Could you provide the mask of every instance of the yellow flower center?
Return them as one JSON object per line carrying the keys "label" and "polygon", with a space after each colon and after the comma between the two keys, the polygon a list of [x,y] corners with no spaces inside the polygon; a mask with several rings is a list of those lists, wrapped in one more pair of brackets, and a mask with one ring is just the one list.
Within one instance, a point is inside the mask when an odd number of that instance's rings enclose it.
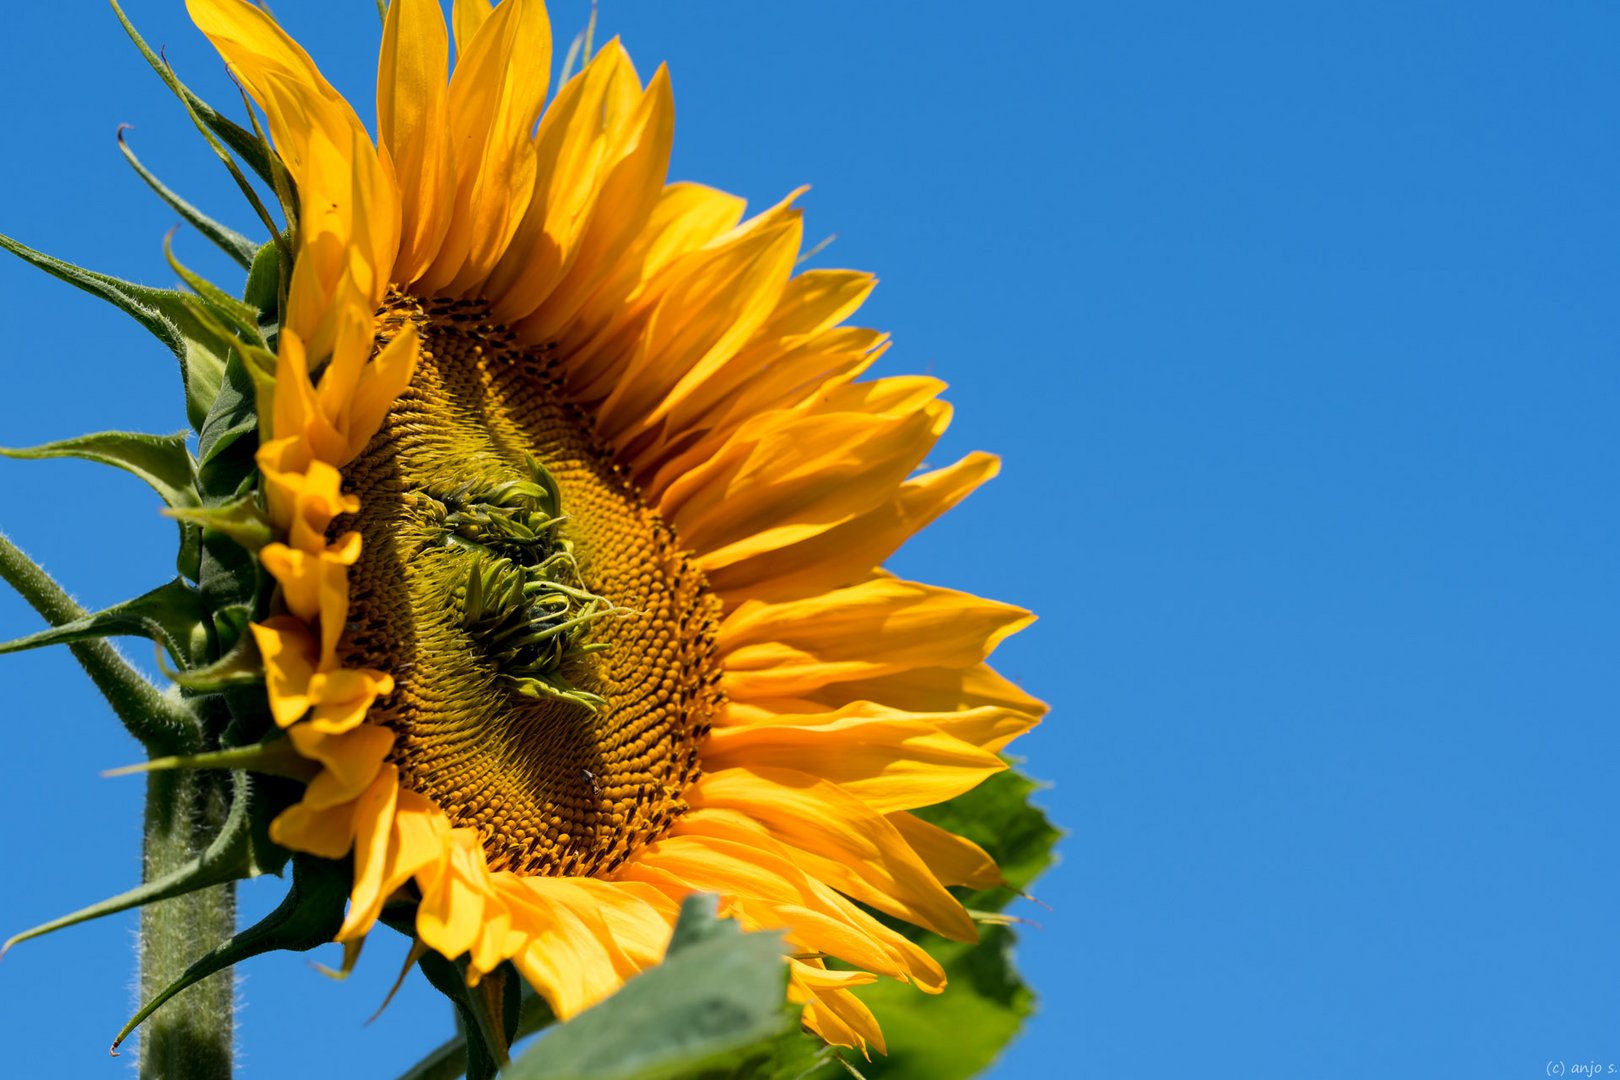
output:
{"label": "yellow flower center", "polygon": [[417,301],[396,294],[381,312],[380,335],[388,339],[409,319],[422,333],[423,349],[416,375],[367,449],[344,470],[345,485],[362,499],[358,516],[337,526],[361,531],[364,551],[351,575],[351,618],[344,637],[347,664],[391,671],[397,688],[370,717],[397,734],[392,756],[404,785],[432,799],[455,825],[478,829],[491,867],[531,875],[604,875],[663,832],[686,809],[680,795],[699,773],[698,746],[722,700],[713,643],[720,607],[662,519],[651,510],[595,437],[585,413],[563,400],[546,357],[518,347],[477,302]]}

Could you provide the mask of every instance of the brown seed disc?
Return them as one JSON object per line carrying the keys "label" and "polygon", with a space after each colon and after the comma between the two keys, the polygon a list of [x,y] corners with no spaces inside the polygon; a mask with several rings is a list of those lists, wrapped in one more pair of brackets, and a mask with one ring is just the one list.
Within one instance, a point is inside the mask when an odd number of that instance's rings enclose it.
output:
{"label": "brown seed disc", "polygon": [[[410,319],[424,339],[418,370],[370,446],[344,470],[345,486],[363,501],[359,515],[335,523],[335,530],[359,529],[363,554],[351,573],[350,622],[343,641],[347,664],[392,672],[397,690],[374,707],[370,719],[397,733],[392,756],[405,786],[434,800],[454,825],[477,828],[492,868],[532,875],[603,875],[664,832],[685,809],[681,793],[699,774],[698,746],[722,700],[714,642],[721,608],[664,523],[593,436],[586,413],[562,399],[546,358],[519,348],[476,302],[416,301],[396,294],[379,321],[384,340]],[[607,700],[596,712],[575,702],[519,695],[461,616],[469,552],[443,542],[442,530],[425,510],[427,492],[529,477],[526,455],[532,455],[555,479],[562,495],[562,537],[572,544],[583,585],[628,612],[594,622],[586,640],[608,648],[568,660],[569,683]]]}

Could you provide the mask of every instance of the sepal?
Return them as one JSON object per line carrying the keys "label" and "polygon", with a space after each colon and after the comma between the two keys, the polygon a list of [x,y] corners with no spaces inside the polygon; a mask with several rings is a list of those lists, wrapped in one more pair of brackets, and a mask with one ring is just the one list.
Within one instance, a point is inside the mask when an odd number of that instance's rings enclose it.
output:
{"label": "sepal", "polygon": [[169,188],[140,162],[125,140],[124,131],[132,125],[119,125],[117,138],[120,150],[140,178],[169,206],[244,269],[250,268],[260,247],[238,232],[210,218],[189,202]]}
{"label": "sepal", "polygon": [[289,740],[277,732],[264,743],[195,754],[154,758],[144,762],[105,771],[102,775],[107,778],[180,769],[230,769],[288,778],[307,782],[321,771],[320,765],[300,755]]}
{"label": "sepal", "polygon": [[167,675],[182,688],[198,694],[218,693],[234,687],[263,682],[265,677],[262,660],[251,634],[243,634],[225,655],[213,663],[185,671],[165,671]]}
{"label": "sepal", "polygon": [[252,877],[264,872],[254,860],[251,839],[251,780],[245,773],[237,772],[232,779],[232,801],[225,821],[206,849],[194,858],[171,872],[120,894],[17,934],[0,946],[0,955],[19,943],[57,930],[231,881]]}
{"label": "sepal", "polygon": [[279,317],[283,278],[290,273],[276,244],[267,244],[259,249],[250,268],[244,288],[243,300],[260,312],[259,328],[267,342],[279,334]]}
{"label": "sepal", "polygon": [[255,554],[273,539],[273,532],[254,495],[244,495],[216,506],[207,507],[171,508],[165,514],[182,522],[197,525],[203,530],[205,539],[210,531],[220,533],[245,551]]}
{"label": "sepal", "polygon": [[233,351],[225,370],[221,386],[200,429],[198,448],[198,460],[204,488],[211,491],[235,491],[255,472],[254,456],[258,447],[259,421],[255,380],[250,369],[239,353]]}
{"label": "sepal", "polygon": [[161,436],[140,433],[113,431],[86,435],[26,448],[0,448],[0,455],[18,459],[37,460],[66,457],[87,460],[120,468],[143,480],[156,491],[168,507],[183,508],[200,506],[194,462],[187,448],[184,432]]}
{"label": "sepal", "polygon": [[[229,328],[234,336],[261,347],[266,345],[260,333],[258,309],[244,301],[239,300],[179,262],[173,251],[173,241],[176,230],[171,229],[164,239],[164,255],[171,267],[202,301],[188,305],[199,320],[218,337],[222,337],[212,324],[223,321]],[[224,337],[216,344],[235,345],[231,337]]]}
{"label": "sepal", "polygon": [[38,251],[0,234],[0,246],[50,274],[108,302],[132,316],[174,353],[180,364],[187,400],[187,416],[194,429],[199,427],[220,384],[225,368],[225,354],[210,349],[205,338],[198,337],[196,322],[187,308],[188,295],[179,291],[152,288],[91,271]]}
{"label": "sepal", "polygon": [[[184,433],[162,436],[123,432],[105,432],[23,449],[0,448],[0,455],[21,459],[73,457],[118,467],[144,480],[155,489],[171,509],[200,506],[196,468],[188,450]],[[201,541],[199,529],[181,522],[177,567],[182,576],[193,581],[197,580]]]}
{"label": "sepal", "polygon": [[161,645],[182,668],[191,668],[204,662],[209,654],[210,618],[197,591],[178,578],[141,596],[106,609],[0,645],[0,655],[57,644],[67,644],[89,639],[129,635],[145,637]]}
{"label": "sepal", "polygon": [[351,875],[346,863],[300,854],[292,858],[293,876],[291,888],[282,903],[265,918],[214,949],[188,967],[181,977],[141,1007],[112,1042],[112,1053],[137,1026],[170,999],[192,985],[239,962],[270,951],[306,951],[331,941],[341,923]]}
{"label": "sepal", "polygon": [[498,1071],[508,1063],[510,1044],[516,1032],[519,1013],[519,987],[523,980],[508,964],[488,974],[475,986],[468,986],[465,962],[452,962],[428,948],[419,957],[418,966],[432,986],[449,998],[457,1010],[462,1028],[470,1034],[465,1041],[466,1080],[494,1080]]}
{"label": "sepal", "polygon": [[[467,1075],[468,1041],[465,1034],[458,1034],[445,1042],[400,1076],[397,1080],[447,1080]],[[548,1027],[555,1023],[555,1016],[546,1001],[525,981],[520,978],[517,980],[519,1001],[517,1021],[508,1041],[515,1043]]]}
{"label": "sepal", "polygon": [[128,35],[151,67],[194,116],[242,158],[255,173],[268,184],[274,184],[271,156],[261,139],[211,108],[177,78],[167,62],[149,47],[125,14],[117,0],[110,0],[112,7]]}

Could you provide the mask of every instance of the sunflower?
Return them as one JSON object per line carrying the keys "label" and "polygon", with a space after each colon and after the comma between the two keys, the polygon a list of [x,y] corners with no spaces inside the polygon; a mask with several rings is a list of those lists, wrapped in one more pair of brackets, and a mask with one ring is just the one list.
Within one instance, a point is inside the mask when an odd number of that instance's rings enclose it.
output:
{"label": "sunflower", "polygon": [[803,235],[796,195],[749,218],[742,199],[698,184],[666,181],[674,112],[665,69],[644,83],[617,39],[599,50],[547,100],[552,34],[541,0],[455,0],[448,28],[438,0],[392,0],[379,55],[376,140],[295,40],[248,0],[186,0],[191,16],[265,117],[289,227],[260,351],[246,345],[258,441],[249,502],[270,530],[250,545],[270,581],[249,625],[280,772],[304,781],[268,828],[282,849],[353,864],[337,939],[353,954],[380,920],[401,927],[476,983],[509,962],[564,1020],[661,959],[683,898],[704,891],[745,928],[785,931],[792,997],[807,1026],[832,1044],[883,1049],[879,1025],[851,989],[887,976],[937,994],[945,972],[894,920],[972,941],[976,924],[949,888],[995,886],[999,871],[982,848],[911,813],[965,792],[1006,766],[998,753],[1045,709],[985,662],[995,645],[1033,620],[1026,610],[890,575],[880,565],[907,539],[996,473],[990,454],[919,472],[952,416],[935,378],[861,378],[888,346],[885,334],[846,324],[876,283],[864,272],[798,269]]}

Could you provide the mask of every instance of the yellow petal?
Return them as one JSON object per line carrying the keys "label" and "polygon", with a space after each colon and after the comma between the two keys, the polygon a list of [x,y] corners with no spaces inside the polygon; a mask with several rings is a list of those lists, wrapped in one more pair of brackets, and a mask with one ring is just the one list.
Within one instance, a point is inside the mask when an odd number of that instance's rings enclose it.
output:
{"label": "yellow petal", "polygon": [[812,399],[791,408],[771,409],[751,417],[723,440],[702,439],[694,450],[673,460],[681,464],[680,474],[665,486],[654,481],[660,492],[658,503],[661,512],[670,517],[678,515],[710,485],[719,466],[703,467],[712,459],[730,460],[742,450],[771,437],[782,428],[802,420],[849,415],[875,422],[882,419],[903,420],[922,412],[933,418],[931,426],[941,428],[949,413],[940,416],[937,398],[946,385],[936,379],[919,376],[901,376],[848,385],[822,386]]}
{"label": "yellow petal", "polygon": [[795,866],[775,839],[747,815],[723,808],[689,811],[666,834],[621,871],[621,878],[720,894],[723,914],[730,913],[747,929],[786,929],[789,942],[809,950],[835,956],[864,969],[913,982],[931,993],[944,987],[944,972],[926,952]]}
{"label": "yellow petal", "polygon": [[418,878],[423,894],[417,913],[416,924],[418,935],[424,943],[445,956],[456,957],[469,950],[477,939],[491,891],[488,871],[476,831],[458,827],[449,833],[448,858],[432,881]]}
{"label": "yellow petal", "polygon": [[790,718],[801,722],[791,726],[719,726],[711,732],[704,752],[705,768],[781,768],[801,770],[835,783],[880,813],[932,805],[961,794],[1007,766],[996,755],[945,733],[925,717],[894,712],[869,703],[857,703],[832,714]]}
{"label": "yellow petal", "polygon": [[[382,890],[392,851],[397,846],[395,818],[401,792],[397,779],[397,766],[385,765],[357,803],[354,812],[354,883],[351,894],[349,914],[344,923],[344,928],[361,921],[372,922],[386,897]],[[336,940],[345,940],[341,929]]]}
{"label": "yellow petal", "polygon": [[354,394],[347,404],[347,414],[343,428],[347,442],[347,453],[351,459],[362,451],[379,429],[388,412],[410,383],[420,357],[421,345],[418,332],[414,324],[406,324],[397,335],[383,347],[362,373]]}
{"label": "yellow petal", "polygon": [[347,618],[348,604],[348,570],[359,558],[362,538],[358,532],[348,532],[333,544],[315,553],[303,552],[279,543],[272,543],[261,550],[260,558],[266,568],[282,587],[284,600],[289,610],[306,622],[319,622],[321,629],[321,670],[328,670],[335,666],[335,650]]}
{"label": "yellow petal", "polygon": [[325,768],[306,788],[304,803],[313,807],[335,806],[356,799],[369,787],[383,767],[384,759],[394,743],[394,734],[387,729],[376,725],[362,725],[342,733],[327,733],[307,724],[291,727],[288,734],[300,755],[320,763]]}
{"label": "yellow petal", "polygon": [[[399,789],[387,837],[381,838],[368,831],[369,822],[362,818],[357,827],[355,884],[348,913],[336,937],[338,941],[357,941],[371,929],[388,897],[420,871],[430,880],[436,880],[446,856],[450,826],[443,813],[425,797],[406,789]],[[379,870],[372,862],[372,849],[363,845],[378,845],[386,841],[385,861]]]}
{"label": "yellow petal", "polygon": [[[797,967],[789,989],[790,1000],[805,1004],[803,1019],[807,1027],[832,1045],[847,1046],[858,1049],[870,1060],[870,1055],[866,1053],[868,1044],[882,1053],[886,1052],[885,1040],[873,1014],[854,994],[844,987],[830,986],[811,989],[811,980],[799,975]],[[826,972],[827,976],[848,974],[843,972]]]}
{"label": "yellow petal", "polygon": [[[813,538],[893,501],[902,484],[927,454],[948,422],[951,410],[943,403],[931,399],[915,410],[896,416],[860,411],[811,412],[765,429],[757,435],[745,430],[709,462],[690,474],[691,486],[674,487],[661,503],[706,572]],[[688,496],[672,508],[681,493]]]}
{"label": "yellow petal", "polygon": [[363,722],[376,699],[392,692],[395,683],[390,675],[371,669],[339,669],[317,672],[311,679],[309,692],[313,708],[309,720],[300,727],[327,734],[338,734],[352,730]]}
{"label": "yellow petal", "polygon": [[1048,711],[1047,706],[998,673],[986,663],[965,667],[919,668],[836,684],[810,691],[804,696],[807,701],[823,709],[834,709],[854,701],[877,701],[903,711],[922,713],[941,713],[964,709],[992,706],[1014,710],[1038,719]]}
{"label": "yellow petal", "polygon": [[705,773],[687,796],[693,808],[714,807],[736,810],[760,822],[782,843],[796,849],[792,859],[818,879],[879,910],[957,940],[977,940],[975,926],[959,902],[947,892],[890,822],[836,785],[797,770],[761,767],[724,769]]}
{"label": "yellow petal", "polygon": [[280,616],[249,625],[264,665],[268,696],[272,715],[279,727],[287,727],[299,720],[310,707],[309,684],[314,674],[320,648],[303,622],[294,617]]}
{"label": "yellow petal", "polygon": [[356,113],[320,74],[306,52],[281,30],[267,14],[244,0],[188,0],[188,10],[268,116],[271,137],[301,196],[300,253],[284,324],[300,334],[316,359],[324,357],[332,342],[333,328],[325,317],[346,275],[365,294],[372,310],[380,302],[398,246],[399,228],[397,197],[391,172],[382,166]]}
{"label": "yellow petal", "polygon": [[787,284],[803,238],[800,212],[785,208],[773,214],[770,223],[739,233],[734,241],[693,254],[672,271],[642,338],[640,351],[619,384],[598,409],[596,421],[604,437],[623,444],[643,425],[652,425],[722,368],[768,319]]}
{"label": "yellow petal", "polygon": [[391,158],[399,184],[402,236],[392,279],[402,284],[411,284],[431,264],[448,229],[454,198],[454,167],[448,129],[448,103],[449,43],[439,0],[392,0],[388,8],[379,60],[378,89],[379,144]]}
{"label": "yellow petal", "polygon": [[695,467],[711,459],[745,428],[757,434],[763,424],[773,424],[804,412],[815,403],[827,404],[829,394],[860,375],[887,350],[888,335],[862,328],[840,327],[811,336],[730,388],[726,397],[712,408],[713,417],[700,429],[684,432],[666,442],[653,442],[628,452],[649,499],[657,504],[675,482],[682,479]]}
{"label": "yellow petal", "polygon": [[391,783],[391,766],[383,766],[383,759],[393,742],[393,735],[385,729],[367,725],[341,735],[328,735],[298,724],[288,732],[299,752],[327,766],[309,785],[301,802],[287,809],[270,824],[271,839],[285,847],[330,858],[342,858],[354,844],[357,808],[368,791],[377,791]]}
{"label": "yellow petal", "polygon": [[549,77],[551,48],[550,27],[544,5],[536,0],[506,0],[484,19],[469,42],[464,40],[460,6],[455,17],[459,53],[449,89],[449,108],[454,141],[456,195],[450,225],[437,255],[421,280],[422,292],[456,294],[479,287],[488,277],[519,224],[534,190],[535,155],[531,134],[543,108]]}
{"label": "yellow petal", "polygon": [[[805,879],[816,899],[815,908],[863,935],[887,954],[891,962],[889,966],[865,964],[853,957],[845,957],[862,968],[912,983],[929,994],[942,992],[946,981],[942,967],[925,949],[875,918],[867,911],[808,875]],[[756,858],[772,859],[787,856],[788,851],[751,818],[735,811],[713,809],[687,814],[676,828],[677,833],[705,837],[712,843],[735,846],[738,851],[752,850]],[[748,916],[743,914],[738,917],[747,926]]]}
{"label": "yellow petal", "polygon": [[266,12],[246,0],[187,0],[188,14],[257,97],[257,87],[268,72],[299,82],[311,95],[342,119],[351,119],[357,128],[359,121],[342,97],[321,75],[306,51],[284,32]]}
{"label": "yellow petal", "polygon": [[307,446],[313,458],[337,463],[342,452],[343,440],[322,409],[309,375],[306,354],[302,341],[295,331],[289,329],[282,335],[276,373],[272,430],[276,436],[298,438]]}
{"label": "yellow petal", "polygon": [[722,624],[718,644],[725,661],[724,685],[733,699],[789,698],[844,680],[865,678],[918,667],[967,666],[978,664],[1007,636],[1034,621],[1028,611],[962,593],[898,579],[880,577],[809,599],[772,604],[751,601],[738,607]]}
{"label": "yellow petal", "polygon": [[650,888],[632,883],[545,877],[519,878],[509,875],[510,883],[503,883],[503,891],[512,912],[514,926],[523,927],[530,939],[513,959],[518,968],[548,1002],[561,1020],[569,1018],[613,993],[625,979],[657,961],[666,946],[673,923],[673,909]]}
{"label": "yellow petal", "polygon": [[869,972],[840,969],[835,970],[827,969],[822,961],[789,957],[791,987],[790,996],[794,994],[795,989],[802,994],[815,994],[826,990],[873,984],[878,981],[878,976]]}
{"label": "yellow petal", "polygon": [[536,140],[536,188],[522,222],[483,290],[483,297],[491,302],[495,321],[509,322],[528,315],[550,294],[570,263],[591,217],[603,173],[614,165],[614,148],[625,138],[621,128],[631,119],[642,92],[626,53],[615,38],[562,89],[543,115]]}
{"label": "yellow petal", "polygon": [[711,565],[714,556],[705,556],[704,565],[711,586],[732,606],[746,598],[772,602],[800,599],[855,584],[884,562],[910,538],[999,472],[999,458],[976,451],[950,466],[905,480],[889,499],[839,525],[796,542],[740,558],[726,565]]}
{"label": "yellow petal", "polygon": [[315,458],[306,441],[297,435],[271,440],[262,444],[255,456],[264,481],[267,515],[274,526],[283,534],[289,531],[296,512],[296,505],[305,483],[305,474]]}
{"label": "yellow petal", "polygon": [[275,843],[290,850],[306,852],[330,859],[339,859],[345,856],[353,846],[354,804],[350,802],[335,806],[314,808],[301,803],[290,806],[271,822],[268,834]]}
{"label": "yellow petal", "polygon": [[348,304],[335,313],[335,335],[330,357],[320,374],[319,386],[313,391],[318,410],[337,438],[331,450],[319,449],[315,456],[334,465],[345,465],[353,455],[349,452],[348,413],[359,384],[366,374],[375,343],[374,319],[371,312]]}
{"label": "yellow petal", "polygon": [[811,270],[791,279],[779,295],[776,308],[745,345],[728,362],[683,388],[684,393],[666,404],[672,438],[692,428],[736,390],[751,383],[807,339],[814,339],[855,312],[877,284],[874,275],[846,270]]}
{"label": "yellow petal", "polygon": [[[644,244],[657,208],[665,207],[664,184],[672,142],[674,113],[667,71],[661,66],[648,86],[612,154],[616,162],[607,171],[572,260],[554,290],[540,299],[540,306],[533,313],[522,317],[516,328],[520,338],[532,344],[549,344],[566,328],[576,324],[600,328],[610,323],[618,303],[638,281],[645,254]],[[740,202],[732,222],[741,214]]]}
{"label": "yellow petal", "polygon": [[952,713],[932,715],[931,722],[942,731],[964,742],[993,753],[998,753],[1016,738],[1034,728],[1039,723],[1040,715],[1004,708],[976,708]]}
{"label": "yellow petal", "polygon": [[[359,505],[358,498],[343,493],[341,472],[330,464],[312,459],[300,440],[275,440],[261,448],[256,459],[271,491],[277,497],[272,502],[272,521],[286,530],[288,546],[307,552],[318,552],[326,548],[325,529],[337,515],[357,512]],[[284,469],[289,462],[304,466],[301,472]]]}
{"label": "yellow petal", "polygon": [[561,344],[570,383],[581,395],[591,395],[610,382],[631,356],[609,346],[643,319],[658,295],[648,287],[676,258],[697,250],[729,231],[740,218],[746,205],[743,199],[705,186],[682,182],[664,187],[641,228],[614,264],[611,275],[598,283],[581,303],[566,294],[553,298],[518,328],[525,341]]}
{"label": "yellow petal", "polygon": [[[391,166],[379,161],[364,132],[345,131],[330,139],[311,136],[297,189],[301,196],[297,258],[293,269],[283,326],[302,336],[313,363],[330,355],[343,319],[369,321],[384,296],[397,250],[400,224]],[[297,99],[283,102],[283,107],[295,113],[305,106]],[[285,83],[272,79],[270,85],[275,93],[285,89]]]}
{"label": "yellow petal", "polygon": [[481,28],[490,16],[494,0],[454,0],[452,8],[452,20],[458,59],[465,54]]}
{"label": "yellow petal", "polygon": [[900,811],[886,815],[888,820],[939,880],[946,885],[957,885],[977,889],[993,888],[1003,883],[1002,875],[993,859],[975,843],[923,820],[908,812]]}

